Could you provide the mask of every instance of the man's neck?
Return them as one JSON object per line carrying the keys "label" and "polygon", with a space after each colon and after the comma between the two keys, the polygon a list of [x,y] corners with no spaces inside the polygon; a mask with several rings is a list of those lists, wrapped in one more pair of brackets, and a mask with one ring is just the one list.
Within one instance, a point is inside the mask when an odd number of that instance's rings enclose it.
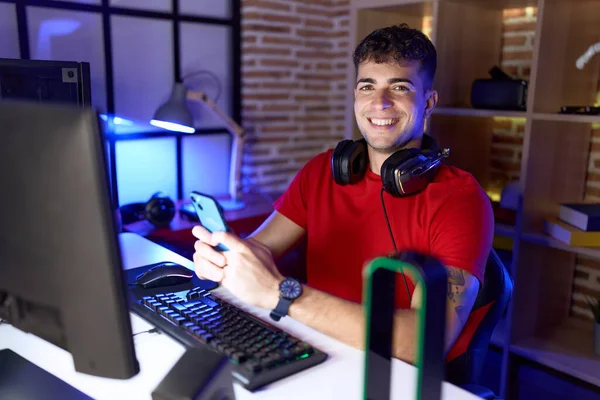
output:
{"label": "man's neck", "polygon": [[380,176],[381,167],[386,160],[394,153],[402,149],[411,148],[421,148],[422,138],[418,137],[417,139],[412,140],[404,146],[396,149],[390,152],[380,152],[375,150],[369,146],[367,146],[368,150],[369,164],[371,171]]}

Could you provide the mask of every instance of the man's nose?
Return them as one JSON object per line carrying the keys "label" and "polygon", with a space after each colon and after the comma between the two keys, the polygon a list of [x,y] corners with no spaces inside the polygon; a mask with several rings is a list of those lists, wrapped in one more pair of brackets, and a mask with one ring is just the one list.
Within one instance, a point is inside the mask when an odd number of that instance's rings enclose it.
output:
{"label": "man's nose", "polygon": [[372,104],[371,104],[373,109],[378,110],[384,110],[392,106],[392,102],[386,90],[379,90],[381,91],[376,91],[375,96],[373,99]]}

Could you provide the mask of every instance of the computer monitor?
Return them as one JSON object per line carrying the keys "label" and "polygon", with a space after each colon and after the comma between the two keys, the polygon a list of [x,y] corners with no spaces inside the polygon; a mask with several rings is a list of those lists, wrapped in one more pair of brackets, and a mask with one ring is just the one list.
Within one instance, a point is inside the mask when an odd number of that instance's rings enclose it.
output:
{"label": "computer monitor", "polygon": [[90,66],[89,62],[38,60],[32,60],[0,58],[0,100],[26,100],[38,102],[45,102],[71,104],[82,106],[91,106],[91,87]]}
{"label": "computer monitor", "polygon": [[115,221],[110,204],[108,180],[104,154],[105,146],[98,117],[93,109],[47,103],[0,101],[0,187],[2,191],[0,206],[0,317],[23,331],[31,333],[66,350],[71,353],[76,371],[109,378],[124,379],[134,376],[139,370],[134,350],[122,263]]}

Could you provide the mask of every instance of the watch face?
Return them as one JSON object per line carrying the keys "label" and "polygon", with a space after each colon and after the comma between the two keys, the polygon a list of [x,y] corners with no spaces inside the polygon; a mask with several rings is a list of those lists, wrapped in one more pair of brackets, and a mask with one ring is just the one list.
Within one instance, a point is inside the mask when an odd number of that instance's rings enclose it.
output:
{"label": "watch face", "polygon": [[292,279],[286,279],[281,282],[279,286],[281,295],[286,298],[291,299],[295,299],[301,295],[302,291],[302,287],[300,283]]}

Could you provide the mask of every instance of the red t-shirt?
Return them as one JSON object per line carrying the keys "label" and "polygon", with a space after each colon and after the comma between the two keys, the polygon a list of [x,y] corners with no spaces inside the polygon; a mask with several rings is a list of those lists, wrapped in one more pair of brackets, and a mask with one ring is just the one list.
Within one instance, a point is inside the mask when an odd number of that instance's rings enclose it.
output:
{"label": "red t-shirt", "polygon": [[[374,258],[387,255],[394,251],[380,199],[381,178],[368,168],[364,178],[356,184],[343,186],[336,184],[332,177],[330,160],[333,150],[329,150],[318,155],[307,163],[296,176],[287,190],[275,203],[275,209],[307,231],[307,275],[308,285],[314,288],[356,303],[362,303],[363,278],[362,271],[366,263]],[[482,284],[487,260],[493,239],[493,215],[490,200],[472,175],[454,167],[442,165],[434,180],[422,192],[405,198],[393,197],[385,191],[384,198],[387,213],[398,251],[409,250],[435,257],[445,265],[463,269],[473,274]],[[409,308],[410,304],[399,273],[396,294],[398,308]],[[471,338],[461,334],[454,347],[462,350]],[[407,277],[410,293],[414,290],[414,283]],[[454,355],[458,352],[454,349],[448,355]]]}

